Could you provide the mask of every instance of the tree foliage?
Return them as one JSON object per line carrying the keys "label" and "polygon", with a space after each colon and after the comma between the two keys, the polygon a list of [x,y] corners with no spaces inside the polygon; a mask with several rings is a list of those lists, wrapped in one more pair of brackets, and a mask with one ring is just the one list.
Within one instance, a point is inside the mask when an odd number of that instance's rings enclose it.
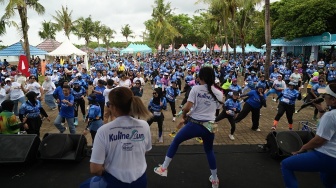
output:
{"label": "tree foliage", "polygon": [[335,22],[336,18],[336,4],[335,0],[280,0],[282,1],[271,3],[271,17],[273,22],[272,33],[273,38],[277,38],[284,37],[289,40],[295,38],[306,36],[319,35],[327,31],[331,33],[336,33],[336,26]]}
{"label": "tree foliage", "polygon": [[42,27],[39,32],[38,30],[38,35],[39,35],[41,39],[45,40],[46,39],[55,39],[57,28],[56,24],[50,21],[48,21],[48,22],[44,20],[42,23]]}
{"label": "tree foliage", "polygon": [[57,24],[57,27],[59,31],[63,30],[65,35],[69,38],[71,32],[74,30],[73,25],[74,24],[72,18],[72,10],[70,11],[66,5],[66,7],[62,6],[62,9],[56,11],[56,15],[53,16]]}

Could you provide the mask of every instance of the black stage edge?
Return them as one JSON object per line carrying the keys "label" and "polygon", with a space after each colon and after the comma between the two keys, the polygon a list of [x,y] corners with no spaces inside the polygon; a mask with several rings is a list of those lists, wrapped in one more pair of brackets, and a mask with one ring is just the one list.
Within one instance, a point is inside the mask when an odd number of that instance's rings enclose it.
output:
{"label": "black stage edge", "polygon": [[[260,188],[280,188],[284,186],[280,169],[280,161],[272,159],[267,152],[263,151],[261,147],[257,145],[226,145],[224,146],[214,146],[217,161],[218,173],[221,188],[231,187],[244,188],[249,188],[253,187]],[[47,188],[72,188],[79,187],[80,183],[90,177],[89,170],[89,157],[87,157],[79,163],[68,161],[40,161],[30,164],[22,164],[0,165],[0,180],[2,188],[22,187]],[[171,163],[169,169],[168,177],[162,177],[157,175],[153,172],[153,168],[163,162],[168,146],[154,146],[152,150],[146,156],[148,168],[147,167],[148,188],[212,188],[209,180],[210,172],[206,158],[202,145],[195,145],[193,146],[180,146],[178,151]],[[318,188],[323,187],[320,181],[318,173],[296,173],[301,188],[310,187]]]}

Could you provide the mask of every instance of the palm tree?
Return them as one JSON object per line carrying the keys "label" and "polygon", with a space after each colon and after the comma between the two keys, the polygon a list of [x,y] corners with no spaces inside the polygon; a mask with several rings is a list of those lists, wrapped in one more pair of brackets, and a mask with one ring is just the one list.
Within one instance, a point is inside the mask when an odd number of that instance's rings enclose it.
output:
{"label": "palm tree", "polygon": [[12,25],[17,28],[19,28],[19,27],[16,22],[12,21],[9,20],[4,17],[3,16],[0,20],[0,36],[5,34],[6,32],[6,27],[11,27]]}
{"label": "palm tree", "polygon": [[100,48],[99,43],[100,45],[99,40],[100,38],[102,34],[101,35],[102,30],[100,29],[102,29],[101,22],[99,21],[94,21],[93,24],[93,36],[97,39],[99,52],[100,54],[100,50],[99,46]]}
{"label": "palm tree", "polygon": [[114,38],[113,34],[116,34],[116,31],[112,29],[105,25],[102,25],[101,32],[102,37],[101,35],[103,42],[104,42],[107,49],[108,51],[109,45],[110,43],[112,38]]}
{"label": "palm tree", "polygon": [[134,33],[133,32],[130,27],[129,24],[126,24],[125,26],[121,28],[121,33],[126,39],[127,45],[125,46],[128,46],[128,37],[134,37],[130,35]]}
{"label": "palm tree", "polygon": [[56,24],[51,22],[51,21],[46,22],[45,19],[42,23],[42,27],[40,31],[38,31],[38,35],[39,35],[41,39],[45,40],[46,39],[55,39],[57,28]]}
{"label": "palm tree", "polygon": [[173,46],[175,46],[173,41],[175,37],[182,36],[175,27],[171,26],[170,19],[172,15],[172,11],[170,2],[166,4],[165,5],[164,0],[155,0],[155,7],[153,7],[153,9],[152,16],[154,21],[152,24],[152,26],[154,30],[154,41],[157,47],[160,43],[162,45],[163,42],[168,39],[169,40],[173,43]]}
{"label": "palm tree", "polygon": [[[29,27],[28,22],[27,12],[27,8],[30,8],[36,11],[39,15],[44,14],[45,10],[45,8],[37,1],[39,0],[28,0],[30,1],[24,0],[8,0],[8,3],[5,9],[5,12],[2,18],[7,19],[12,18],[15,14],[15,10],[18,10],[19,15],[21,23],[21,28],[23,36],[24,42],[23,47],[28,60],[29,62],[30,60],[30,52],[28,34]],[[0,0],[0,3],[4,3],[6,1],[4,0]]]}
{"label": "palm tree", "polygon": [[265,32],[266,50],[265,68],[266,79],[270,78],[269,77],[269,68],[270,64],[271,48],[271,37],[270,14],[270,0],[265,0]]}
{"label": "palm tree", "polygon": [[85,42],[85,46],[88,47],[88,45],[92,36],[93,36],[93,22],[91,18],[91,16],[90,16],[86,18],[81,17],[74,22],[74,33],[80,40],[80,38],[84,38]]}
{"label": "palm tree", "polygon": [[53,15],[53,17],[55,20],[57,24],[58,31],[62,31],[63,30],[65,35],[66,35],[69,40],[69,38],[70,32],[74,30],[73,26],[74,24],[71,17],[72,15],[72,11],[73,10],[69,11],[67,5],[66,7],[62,6],[62,10],[54,11],[56,12],[56,16]]}

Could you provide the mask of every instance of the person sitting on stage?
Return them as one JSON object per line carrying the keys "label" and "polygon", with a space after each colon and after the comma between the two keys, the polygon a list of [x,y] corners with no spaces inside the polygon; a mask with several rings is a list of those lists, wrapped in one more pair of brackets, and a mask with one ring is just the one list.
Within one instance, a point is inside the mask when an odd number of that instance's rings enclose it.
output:
{"label": "person sitting on stage", "polygon": [[147,183],[146,170],[147,166],[146,162],[145,153],[152,149],[152,145],[150,128],[146,121],[132,117],[139,117],[146,119],[152,115],[146,108],[140,98],[133,95],[132,91],[126,87],[117,87],[109,92],[109,100],[111,110],[116,119],[100,127],[98,130],[94,140],[92,153],[90,161],[90,172],[96,176],[87,180],[80,185],[81,188],[104,187],[133,188],[147,188]]}
{"label": "person sitting on stage", "polygon": [[325,187],[332,188],[336,187],[336,127],[336,84],[331,84],[326,87],[324,97],[326,105],[332,110],[327,113],[321,104],[313,103],[318,110],[321,116],[317,129],[315,137],[301,147],[299,151],[293,152],[291,157],[284,159],[281,163],[281,167],[283,179],[286,187],[294,188],[298,188],[298,183],[294,173],[294,171],[309,172],[320,172],[320,176],[323,183]]}
{"label": "person sitting on stage", "polygon": [[38,99],[37,101],[38,94],[33,91],[31,91],[26,94],[27,100],[26,102],[21,105],[19,112],[19,117],[22,122],[24,117],[27,118],[26,124],[28,125],[28,129],[26,130],[28,134],[36,134],[40,137],[40,128],[42,124],[42,118],[46,117],[49,122],[50,122],[50,120],[47,114],[42,106],[40,101]]}
{"label": "person sitting on stage", "polygon": [[0,114],[0,134],[17,134],[20,130],[21,129],[27,130],[29,128],[27,124],[26,125],[27,118],[23,118],[21,123],[18,122],[14,113],[13,112],[14,106],[14,102],[11,100],[6,100],[1,103],[2,112]]}

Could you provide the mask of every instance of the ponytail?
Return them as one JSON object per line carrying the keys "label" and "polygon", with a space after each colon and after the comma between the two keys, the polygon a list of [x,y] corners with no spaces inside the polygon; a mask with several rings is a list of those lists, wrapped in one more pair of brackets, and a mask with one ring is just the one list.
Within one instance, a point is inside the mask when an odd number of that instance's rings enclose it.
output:
{"label": "ponytail", "polygon": [[215,80],[215,76],[213,68],[209,67],[202,67],[200,70],[199,74],[199,78],[204,81],[207,85],[208,92],[210,93],[214,100],[220,103],[221,104],[223,104],[223,102],[217,98],[215,94],[213,93],[212,88],[211,86],[214,85]]}

